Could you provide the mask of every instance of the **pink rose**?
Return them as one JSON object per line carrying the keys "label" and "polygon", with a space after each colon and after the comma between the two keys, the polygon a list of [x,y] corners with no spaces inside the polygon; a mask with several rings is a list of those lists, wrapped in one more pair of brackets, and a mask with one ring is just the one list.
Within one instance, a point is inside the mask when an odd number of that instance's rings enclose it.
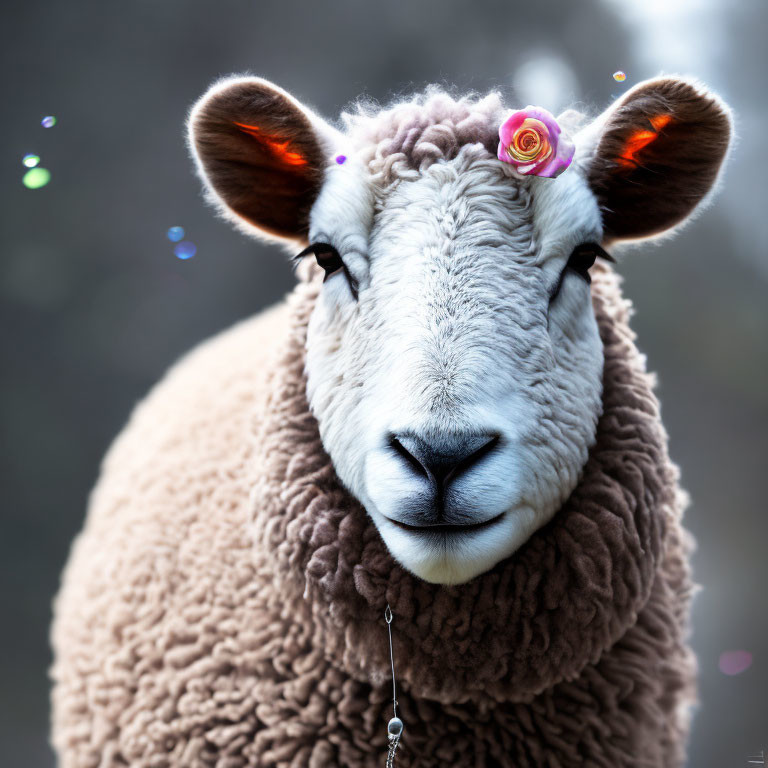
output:
{"label": "pink rose", "polygon": [[532,175],[549,178],[555,178],[568,168],[572,160],[575,149],[574,145],[561,137],[561,129],[553,115],[542,107],[528,106],[524,109],[513,112],[501,125],[499,131],[500,141],[498,149],[498,159],[513,166],[516,173],[523,176]]}

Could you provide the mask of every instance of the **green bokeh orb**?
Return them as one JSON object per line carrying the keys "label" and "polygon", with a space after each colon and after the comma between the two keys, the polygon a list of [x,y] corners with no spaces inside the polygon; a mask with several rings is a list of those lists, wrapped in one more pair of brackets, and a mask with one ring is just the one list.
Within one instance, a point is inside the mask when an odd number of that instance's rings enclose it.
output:
{"label": "green bokeh orb", "polygon": [[51,178],[51,174],[49,170],[41,167],[34,167],[25,173],[22,180],[24,185],[25,186],[30,189],[37,189],[43,187],[48,184]]}

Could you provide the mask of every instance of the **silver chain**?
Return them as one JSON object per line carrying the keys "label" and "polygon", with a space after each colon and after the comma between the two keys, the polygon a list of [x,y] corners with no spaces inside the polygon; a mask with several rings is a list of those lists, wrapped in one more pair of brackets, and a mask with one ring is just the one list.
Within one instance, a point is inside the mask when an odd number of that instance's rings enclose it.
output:
{"label": "silver chain", "polygon": [[386,764],[386,768],[393,768],[394,764],[395,753],[400,741],[400,737],[398,736],[396,737],[392,737],[390,741],[388,754]]}
{"label": "silver chain", "polygon": [[395,755],[403,730],[403,723],[397,715],[397,707],[395,675],[392,640],[391,623],[393,619],[393,614],[388,603],[385,610],[385,619],[388,629],[391,667],[392,673],[393,695],[393,716],[390,720],[387,728],[389,744],[388,754],[386,764],[386,768],[393,768]]}

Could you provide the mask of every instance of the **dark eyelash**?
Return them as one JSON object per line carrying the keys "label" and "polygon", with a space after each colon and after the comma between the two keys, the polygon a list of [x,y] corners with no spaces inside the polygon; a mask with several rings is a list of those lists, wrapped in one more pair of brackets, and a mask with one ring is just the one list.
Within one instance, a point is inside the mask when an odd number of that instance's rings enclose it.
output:
{"label": "dark eyelash", "polygon": [[611,263],[617,263],[616,259],[609,253],[602,248],[599,244],[595,243],[588,243],[584,246],[588,246],[593,249],[597,253],[597,257]]}
{"label": "dark eyelash", "polygon": [[[291,258],[295,270],[302,259],[309,255],[314,255],[321,267],[324,267],[320,262],[320,257],[322,253],[332,253],[339,261],[339,265],[338,269],[342,270],[346,278],[354,299],[358,301],[358,288],[356,280],[352,276],[343,260],[340,256],[336,248],[328,243],[320,242],[312,243],[299,253]],[[326,277],[331,273],[326,272]]]}
{"label": "dark eyelash", "polygon": [[[568,261],[560,274],[558,281],[550,295],[550,304],[554,301],[559,294],[566,273],[569,269],[577,274],[589,284],[591,281],[588,270],[594,263],[597,258],[601,258],[606,261],[616,264],[616,260],[597,243],[582,243],[574,248],[569,257]],[[579,257],[585,257],[580,265],[578,262]],[[586,265],[590,255],[593,255],[591,262]]]}
{"label": "dark eyelash", "polygon": [[321,244],[316,244],[312,243],[300,252],[290,257],[294,267],[300,263],[305,257],[311,254],[314,255],[315,253],[315,248]]}

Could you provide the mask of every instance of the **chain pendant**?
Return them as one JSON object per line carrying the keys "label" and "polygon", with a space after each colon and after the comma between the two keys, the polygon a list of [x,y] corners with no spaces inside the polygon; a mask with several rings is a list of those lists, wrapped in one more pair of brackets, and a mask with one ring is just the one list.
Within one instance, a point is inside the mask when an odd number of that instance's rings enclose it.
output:
{"label": "chain pendant", "polygon": [[391,627],[393,615],[390,607],[388,603],[385,610],[385,618],[388,628],[390,656],[392,674],[393,692],[393,717],[388,721],[387,732],[389,744],[386,768],[394,768],[394,763],[395,755],[404,728],[402,720],[397,715],[397,706],[395,676],[393,653]]}

